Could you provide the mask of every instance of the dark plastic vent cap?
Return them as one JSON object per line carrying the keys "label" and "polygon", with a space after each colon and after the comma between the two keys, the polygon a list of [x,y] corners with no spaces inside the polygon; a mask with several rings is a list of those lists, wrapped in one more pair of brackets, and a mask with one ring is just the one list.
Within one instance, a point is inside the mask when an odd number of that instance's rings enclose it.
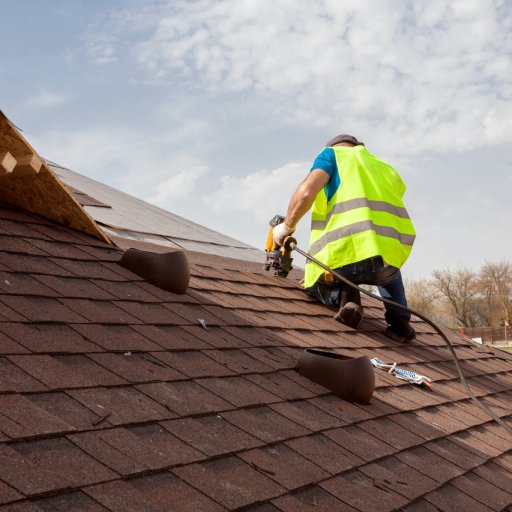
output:
{"label": "dark plastic vent cap", "polygon": [[120,265],[145,279],[156,286],[164,290],[180,294],[184,294],[188,287],[190,279],[190,265],[186,254],[182,251],[177,251],[165,253],[157,253],[131,248],[124,253],[120,261]]}
{"label": "dark plastic vent cap", "polygon": [[369,358],[365,356],[354,358],[343,356],[334,352],[318,349],[306,349],[299,358],[296,367],[298,373],[329,389],[337,396],[345,400],[364,404],[369,402],[373,394],[375,383],[374,368]]}

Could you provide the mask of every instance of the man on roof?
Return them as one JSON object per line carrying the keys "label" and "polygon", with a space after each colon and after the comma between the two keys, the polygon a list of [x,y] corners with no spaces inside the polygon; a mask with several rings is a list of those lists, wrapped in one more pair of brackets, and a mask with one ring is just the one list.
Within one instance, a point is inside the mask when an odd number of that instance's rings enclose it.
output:
{"label": "man on roof", "polygon": [[[311,232],[309,254],[356,284],[377,284],[380,296],[407,307],[406,298],[400,269],[409,256],[415,237],[414,227],[402,200],[406,187],[397,171],[390,165],[369,152],[364,144],[351,135],[343,134],[331,139],[315,160],[307,177],[299,184],[290,201],[284,222],[273,228],[274,242],[281,246],[285,238],[293,233],[299,220],[312,208]],[[357,328],[363,316],[360,292],[335,280],[319,266],[308,260],[305,271],[304,286],[308,292],[327,305],[340,307],[334,318],[344,324]],[[409,341],[415,338],[416,333],[410,324],[410,313],[387,304],[385,318],[388,324],[385,334],[396,341]]]}

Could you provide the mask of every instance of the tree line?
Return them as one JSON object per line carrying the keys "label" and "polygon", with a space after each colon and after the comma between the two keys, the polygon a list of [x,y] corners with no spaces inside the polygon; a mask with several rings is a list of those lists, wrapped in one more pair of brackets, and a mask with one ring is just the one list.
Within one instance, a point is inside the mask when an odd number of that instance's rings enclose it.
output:
{"label": "tree line", "polygon": [[479,271],[474,271],[466,267],[460,267],[454,270],[436,270],[431,273],[430,277],[416,280],[405,280],[406,293],[409,307],[448,327],[496,327],[510,324],[512,308],[511,300],[512,292],[512,262],[504,260],[493,263],[486,262]]}

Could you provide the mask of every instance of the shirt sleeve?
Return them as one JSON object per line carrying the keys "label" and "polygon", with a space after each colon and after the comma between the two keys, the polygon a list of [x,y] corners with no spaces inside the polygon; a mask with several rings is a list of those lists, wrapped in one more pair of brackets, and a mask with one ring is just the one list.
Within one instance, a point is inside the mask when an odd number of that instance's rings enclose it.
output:
{"label": "shirt sleeve", "polygon": [[323,150],[316,158],[310,170],[310,172],[315,169],[321,169],[328,173],[329,177],[329,181],[324,188],[325,193],[328,201],[330,201],[334,196],[341,184],[341,181],[338,170],[334,150],[330,147]]}
{"label": "shirt sleeve", "polygon": [[337,172],[336,164],[334,154],[333,148],[324,148],[320,154],[316,157],[310,170],[310,172],[315,169],[319,169],[323,170],[328,173],[329,177],[332,178]]}

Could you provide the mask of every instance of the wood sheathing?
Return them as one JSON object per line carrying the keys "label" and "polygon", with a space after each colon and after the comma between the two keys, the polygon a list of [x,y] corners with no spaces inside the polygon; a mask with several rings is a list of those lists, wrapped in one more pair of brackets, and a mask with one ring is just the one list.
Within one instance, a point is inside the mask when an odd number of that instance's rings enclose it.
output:
{"label": "wood sheathing", "polygon": [[63,225],[88,234],[110,243],[108,238],[92,218],[75,199],[49,168],[44,161],[28,143],[9,119],[0,110],[0,201],[40,215],[55,221]]}

